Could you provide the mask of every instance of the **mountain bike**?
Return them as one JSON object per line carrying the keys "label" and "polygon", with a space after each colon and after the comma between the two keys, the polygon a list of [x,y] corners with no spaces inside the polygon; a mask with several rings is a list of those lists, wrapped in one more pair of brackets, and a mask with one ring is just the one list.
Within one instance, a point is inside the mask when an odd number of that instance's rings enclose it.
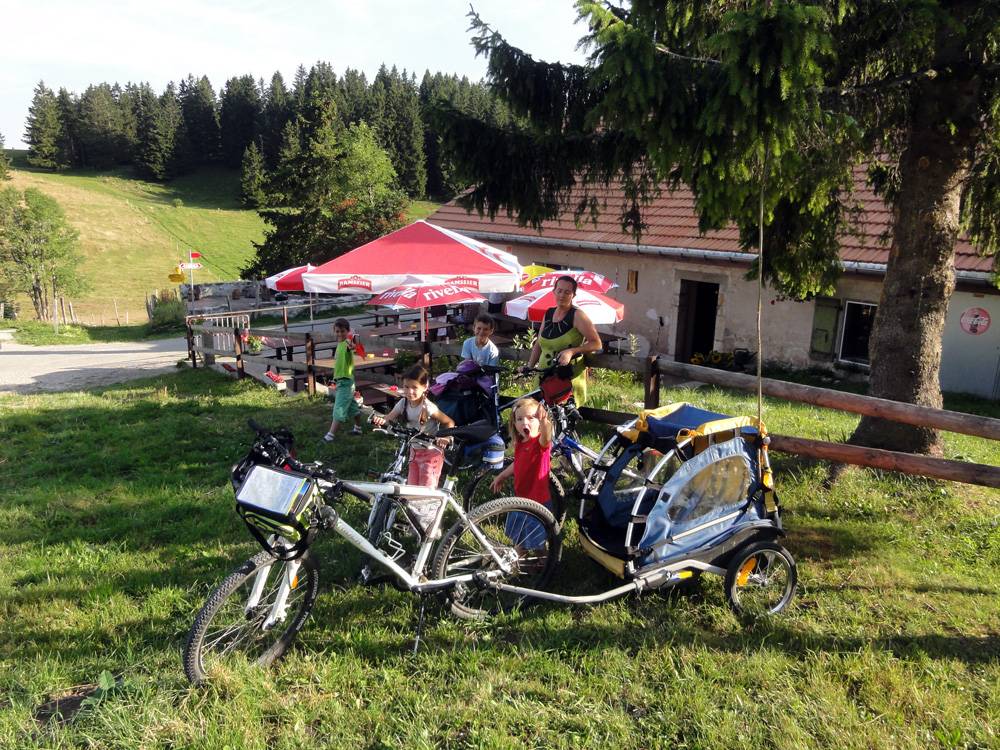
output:
{"label": "mountain bike", "polygon": [[[291,453],[287,430],[274,432],[251,422],[257,437],[248,455],[233,467],[237,511],[264,550],[239,565],[211,592],[191,627],[183,653],[184,670],[191,683],[201,683],[216,668],[232,660],[244,660],[266,666],[285,653],[305,623],[319,593],[319,566],[310,549],[317,537],[330,530],[389,571],[405,589],[422,597],[416,644],[422,627],[424,597],[433,594],[444,594],[455,617],[477,620],[516,607],[548,582],[559,557],[560,542],[555,517],[542,505],[526,498],[502,497],[467,512],[454,493],[455,477],[448,477],[440,489],[391,482],[371,482],[340,479],[332,467],[298,461]],[[409,501],[434,499],[440,502],[431,525],[423,535],[408,570],[344,520],[335,508],[352,498],[371,505],[386,497],[411,523],[419,523],[407,507]],[[438,437],[456,437],[456,442],[480,438],[482,428],[458,427],[439,431]],[[452,527],[443,532],[442,523],[448,511],[458,516]]]}

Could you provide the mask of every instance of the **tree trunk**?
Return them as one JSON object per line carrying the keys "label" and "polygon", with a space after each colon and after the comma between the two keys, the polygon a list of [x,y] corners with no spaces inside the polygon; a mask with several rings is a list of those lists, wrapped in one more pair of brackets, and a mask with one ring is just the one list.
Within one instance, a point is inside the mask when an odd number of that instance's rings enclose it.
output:
{"label": "tree trunk", "polygon": [[[956,240],[960,229],[960,195],[971,165],[973,148],[979,132],[976,116],[979,84],[976,79],[957,80],[954,75],[942,74],[913,91],[912,111],[905,149],[900,159],[900,186],[894,205],[891,251],[869,345],[871,368],[869,395],[936,408],[942,405],[939,377],[942,336],[950,297],[955,287],[954,261]],[[851,438],[851,443],[914,453],[941,454],[940,434],[936,430],[897,424],[883,419],[864,417]]]}

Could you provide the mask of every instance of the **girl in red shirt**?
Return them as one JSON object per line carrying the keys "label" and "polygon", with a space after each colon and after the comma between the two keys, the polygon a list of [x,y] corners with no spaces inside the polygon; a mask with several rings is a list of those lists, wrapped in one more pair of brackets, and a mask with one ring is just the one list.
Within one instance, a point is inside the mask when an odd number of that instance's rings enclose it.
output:
{"label": "girl in red shirt", "polygon": [[[490,486],[494,492],[499,492],[506,480],[513,475],[515,495],[537,501],[551,510],[552,506],[549,489],[549,477],[553,430],[544,406],[533,398],[523,398],[514,406],[510,422],[510,431],[515,447],[514,462],[498,474]],[[525,513],[515,512],[510,514],[505,525],[505,532],[513,544],[526,551],[544,547],[546,542],[545,530],[537,519]]]}
{"label": "girl in red shirt", "polygon": [[537,501],[549,507],[550,503],[549,478],[553,429],[544,406],[533,398],[523,398],[513,407],[509,430],[515,446],[514,462],[498,474],[492,482],[491,489],[498,493],[506,480],[513,475],[515,495]]}

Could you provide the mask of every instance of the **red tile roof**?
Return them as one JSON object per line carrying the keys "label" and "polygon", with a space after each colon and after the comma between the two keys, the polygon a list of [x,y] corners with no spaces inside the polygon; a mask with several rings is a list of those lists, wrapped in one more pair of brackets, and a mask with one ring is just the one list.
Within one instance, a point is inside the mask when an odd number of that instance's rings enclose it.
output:
{"label": "red tile roof", "polygon": [[[574,243],[617,243],[634,244],[634,239],[622,231],[618,219],[621,194],[619,190],[610,187],[594,189],[602,210],[595,224],[585,217],[578,226],[574,224],[572,208],[565,211],[554,221],[546,223],[541,232],[520,225],[502,213],[493,221],[468,212],[452,201],[444,205],[428,218],[430,222],[453,230],[492,233],[524,237],[526,242],[535,237]],[[665,190],[644,209],[643,220],[647,225],[640,242],[645,246],[731,252],[740,252],[738,231],[733,224],[721,230],[699,234],[693,196],[687,188],[682,187],[672,192]],[[889,236],[891,213],[884,203],[860,178],[856,186],[855,197],[863,207],[858,224],[859,233],[841,237],[841,259],[850,262],[886,264],[889,252],[889,242],[881,242],[882,235]],[[993,259],[979,256],[964,232],[960,237],[956,249],[956,268],[965,271],[990,272]],[[572,195],[568,207],[577,205]]]}

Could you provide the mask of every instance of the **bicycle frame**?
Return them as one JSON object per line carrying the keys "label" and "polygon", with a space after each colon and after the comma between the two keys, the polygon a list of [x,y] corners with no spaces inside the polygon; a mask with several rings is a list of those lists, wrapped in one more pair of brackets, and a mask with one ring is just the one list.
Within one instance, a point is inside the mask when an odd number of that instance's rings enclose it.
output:
{"label": "bicycle frame", "polygon": [[[413,565],[409,571],[398,565],[395,560],[376,547],[337,513],[332,530],[371,559],[387,568],[414,593],[423,594],[478,580],[485,582],[508,574],[512,571],[511,563],[469,519],[462,507],[451,492],[453,479],[449,477],[444,490],[392,482],[341,481],[340,486],[349,495],[371,503],[381,496],[400,500],[415,499],[436,499],[442,501],[430,530],[423,538]],[[448,508],[453,509],[498,566],[498,570],[475,574],[466,574],[427,581],[423,576],[433,548],[440,535],[441,523]],[[263,626],[267,629],[284,620],[288,596],[295,585],[295,580],[301,561],[294,560],[286,563],[282,582]],[[258,604],[271,566],[267,565],[258,571],[244,609],[249,614]],[[329,483],[318,480],[321,489]]]}

